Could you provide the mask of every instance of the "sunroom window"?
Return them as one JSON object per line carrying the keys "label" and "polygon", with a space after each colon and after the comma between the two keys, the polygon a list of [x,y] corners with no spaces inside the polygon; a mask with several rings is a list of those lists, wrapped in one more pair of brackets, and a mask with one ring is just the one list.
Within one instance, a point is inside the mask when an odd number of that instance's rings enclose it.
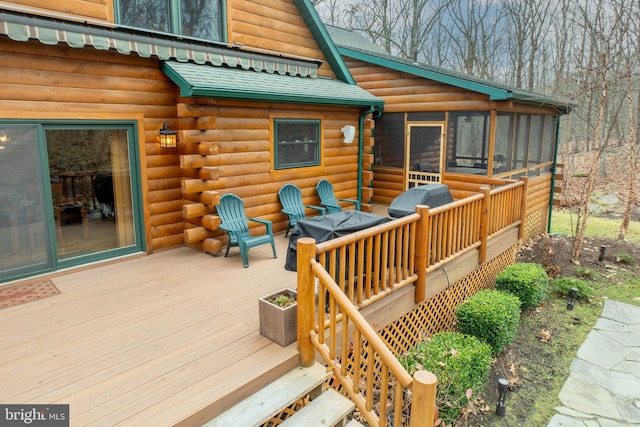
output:
{"label": "sunroom window", "polygon": [[274,119],[274,149],[275,169],[286,169],[303,167],[316,166],[320,164],[320,120],[314,119]]}
{"label": "sunroom window", "polygon": [[212,41],[222,41],[222,13],[221,0],[119,0],[118,9],[119,23],[128,26],[161,32],[170,33]]}
{"label": "sunroom window", "polygon": [[448,131],[447,164],[447,171],[458,173],[467,173],[483,175],[487,174],[487,162],[489,143],[490,113],[486,112],[464,112],[460,113],[451,113],[449,117]]}

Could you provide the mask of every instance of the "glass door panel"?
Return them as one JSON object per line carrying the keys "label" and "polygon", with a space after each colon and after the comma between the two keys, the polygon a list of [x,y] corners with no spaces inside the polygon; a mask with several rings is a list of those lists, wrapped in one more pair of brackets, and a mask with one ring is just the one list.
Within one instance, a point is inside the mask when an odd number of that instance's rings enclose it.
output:
{"label": "glass door panel", "polygon": [[59,261],[135,245],[136,241],[128,134],[127,129],[74,128],[76,129],[46,129],[45,134],[51,182],[51,201],[54,214],[54,222],[57,254]]}
{"label": "glass door panel", "polygon": [[2,172],[0,198],[0,282],[49,269],[52,263],[48,242],[48,231],[44,206],[42,169],[38,139],[38,127],[34,125],[1,125],[0,130],[0,168]]}

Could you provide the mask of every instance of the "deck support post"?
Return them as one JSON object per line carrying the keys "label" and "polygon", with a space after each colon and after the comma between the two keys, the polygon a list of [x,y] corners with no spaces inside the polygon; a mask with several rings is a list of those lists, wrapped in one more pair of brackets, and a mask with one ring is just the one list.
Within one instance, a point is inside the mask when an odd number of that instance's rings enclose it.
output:
{"label": "deck support post", "polygon": [[521,207],[521,220],[519,232],[519,239],[523,239],[525,236],[525,230],[527,211],[527,200],[529,185],[529,177],[520,177],[520,180],[524,182],[524,185],[522,190]]}
{"label": "deck support post", "polygon": [[415,303],[421,303],[425,301],[426,291],[426,272],[429,254],[429,249],[430,245],[428,241],[429,229],[429,206],[418,205],[416,208],[416,212],[420,215],[420,219],[417,224],[416,230],[415,249],[415,261],[414,263],[417,275],[417,281],[415,285]]}
{"label": "deck support post", "polygon": [[313,344],[311,340],[311,332],[314,326],[315,300],[315,280],[311,265],[311,259],[315,260],[316,254],[316,241],[308,236],[297,240],[297,294],[298,298],[297,315],[297,335],[299,355],[299,364],[303,367],[309,367],[313,365],[315,360],[314,356],[315,352]]}
{"label": "deck support post", "polygon": [[413,377],[412,397],[411,408],[410,427],[432,427],[436,419],[435,413],[436,407],[436,395],[437,377],[431,372],[422,370],[416,372]]}
{"label": "deck support post", "polygon": [[482,202],[480,222],[480,239],[481,243],[479,248],[478,263],[483,264],[486,260],[487,247],[488,239],[489,217],[491,206],[491,200],[490,187],[485,185],[480,187],[480,192],[484,195]]}

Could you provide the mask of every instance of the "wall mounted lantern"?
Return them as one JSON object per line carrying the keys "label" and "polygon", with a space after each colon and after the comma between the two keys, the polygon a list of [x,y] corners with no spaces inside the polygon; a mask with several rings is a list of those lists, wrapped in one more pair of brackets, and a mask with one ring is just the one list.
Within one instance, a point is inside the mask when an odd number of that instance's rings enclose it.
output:
{"label": "wall mounted lantern", "polygon": [[355,135],[355,127],[351,125],[346,125],[342,127],[341,131],[344,138],[343,142],[346,143],[352,143]]}
{"label": "wall mounted lantern", "polygon": [[177,132],[168,128],[168,123],[164,122],[163,127],[159,131],[159,139],[161,148],[177,148]]}

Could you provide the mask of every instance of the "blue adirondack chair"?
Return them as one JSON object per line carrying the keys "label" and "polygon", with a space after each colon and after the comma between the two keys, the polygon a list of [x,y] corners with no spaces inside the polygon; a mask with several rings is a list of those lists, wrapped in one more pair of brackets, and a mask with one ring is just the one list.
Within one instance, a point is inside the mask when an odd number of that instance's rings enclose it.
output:
{"label": "blue adirondack chair", "polygon": [[296,223],[306,217],[306,212],[305,208],[309,208],[317,211],[323,215],[327,212],[324,207],[311,205],[304,205],[303,203],[301,190],[293,184],[285,184],[278,192],[279,199],[282,206],[282,212],[288,215],[289,221],[285,235],[286,238],[290,230]]}
{"label": "blue adirondack chair", "polygon": [[[220,228],[228,233],[229,237],[229,242],[226,250],[225,257],[227,256],[231,247],[236,246],[239,248],[244,267],[247,268],[249,264],[248,257],[249,249],[260,245],[270,243],[272,247],[274,258],[277,258],[276,251],[272,229],[272,222],[268,220],[256,218],[246,218],[244,207],[244,203],[241,198],[233,194],[225,194],[220,198],[220,202],[216,207],[217,213],[221,220]],[[249,221],[257,222],[266,226],[266,234],[254,236],[251,236],[249,232]]]}
{"label": "blue adirondack chair", "polygon": [[322,179],[316,184],[316,189],[321,201],[321,205],[325,207],[329,214],[342,211],[342,205],[338,202],[346,202],[354,204],[356,209],[360,211],[360,201],[351,199],[337,199],[335,196],[333,186],[328,180]]}

